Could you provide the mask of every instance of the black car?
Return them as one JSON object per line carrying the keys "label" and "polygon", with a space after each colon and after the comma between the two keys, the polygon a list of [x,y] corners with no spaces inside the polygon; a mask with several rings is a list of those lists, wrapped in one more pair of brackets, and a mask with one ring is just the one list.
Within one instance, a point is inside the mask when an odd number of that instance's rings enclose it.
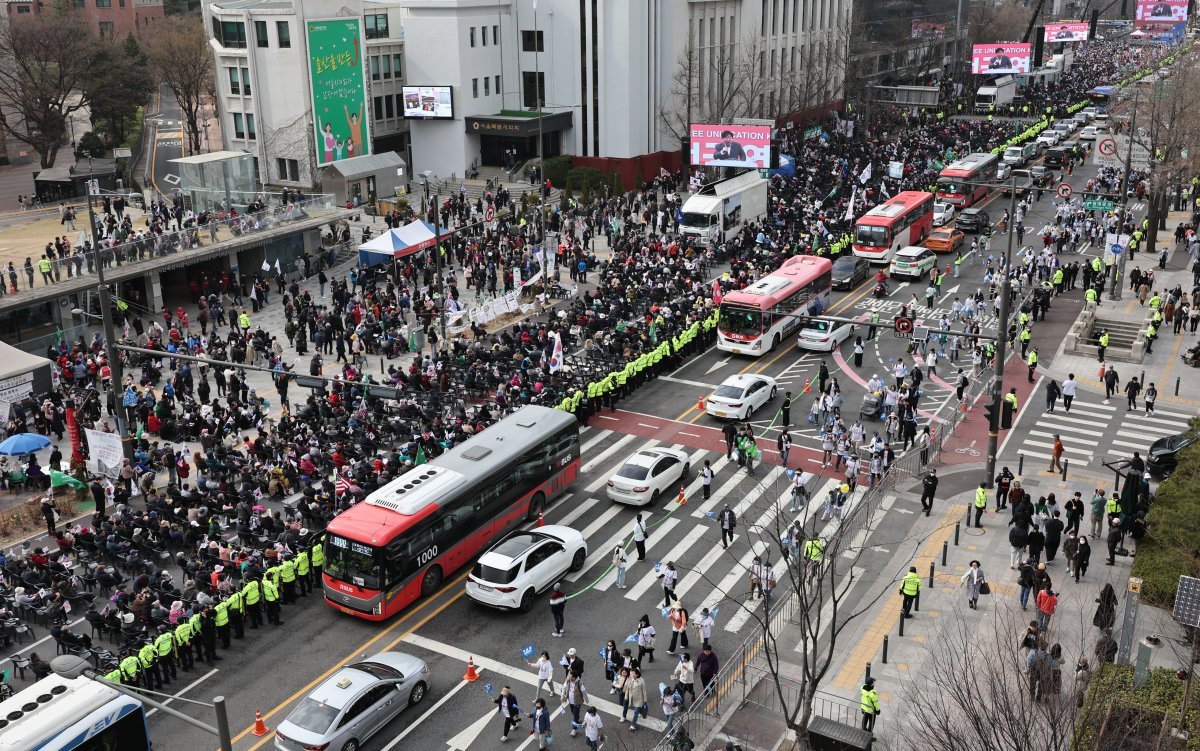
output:
{"label": "black car", "polygon": [[955,225],[958,229],[967,232],[981,232],[991,227],[990,215],[987,212],[979,208],[968,208],[959,213]]}
{"label": "black car", "polygon": [[1054,176],[1048,167],[1041,165],[1030,167],[1030,174],[1036,187],[1044,187],[1048,186]]}
{"label": "black car", "polygon": [[866,279],[869,274],[869,264],[867,260],[853,255],[843,255],[834,262],[832,268],[832,285],[834,289],[851,289],[858,282]]}
{"label": "black car", "polygon": [[1186,431],[1177,435],[1158,439],[1151,445],[1146,458],[1146,468],[1152,477],[1163,479],[1169,476],[1177,466],[1179,452],[1191,445],[1200,439],[1200,434],[1194,431]]}

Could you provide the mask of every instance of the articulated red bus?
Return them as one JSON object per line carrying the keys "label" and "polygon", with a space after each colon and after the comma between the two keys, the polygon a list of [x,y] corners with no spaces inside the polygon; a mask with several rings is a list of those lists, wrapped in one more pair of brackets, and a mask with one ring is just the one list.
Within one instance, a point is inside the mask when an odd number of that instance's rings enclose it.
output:
{"label": "articulated red bus", "polygon": [[937,183],[937,194],[940,199],[953,205],[958,209],[967,208],[988,195],[990,189],[985,184],[995,183],[1000,159],[999,155],[988,152],[971,154],[948,165],[941,171]]}
{"label": "articulated red bus", "polygon": [[332,520],[327,529],[323,585],[326,602],[342,611],[374,622],[387,619],[419,598],[435,593],[445,578],[472,560],[494,539],[537,515],[576,479],[580,465],[579,427],[573,414],[538,406],[526,406],[459,446],[401,476]]}

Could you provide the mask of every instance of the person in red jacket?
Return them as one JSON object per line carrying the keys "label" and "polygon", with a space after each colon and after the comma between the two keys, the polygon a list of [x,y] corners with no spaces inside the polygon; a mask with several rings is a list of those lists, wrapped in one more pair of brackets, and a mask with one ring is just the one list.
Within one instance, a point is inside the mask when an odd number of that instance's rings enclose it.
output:
{"label": "person in red jacket", "polygon": [[1038,625],[1043,633],[1047,630],[1051,619],[1056,609],[1058,600],[1056,593],[1051,589],[1047,588],[1039,592],[1036,599],[1036,603],[1038,611]]}

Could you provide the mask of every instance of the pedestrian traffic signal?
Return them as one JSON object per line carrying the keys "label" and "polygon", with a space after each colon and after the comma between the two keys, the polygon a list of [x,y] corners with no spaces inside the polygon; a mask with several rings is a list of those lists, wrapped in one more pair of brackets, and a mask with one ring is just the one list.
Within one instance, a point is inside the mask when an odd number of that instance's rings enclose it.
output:
{"label": "pedestrian traffic signal", "polygon": [[989,400],[984,403],[984,412],[989,431],[997,431],[997,417],[996,408],[994,402]]}

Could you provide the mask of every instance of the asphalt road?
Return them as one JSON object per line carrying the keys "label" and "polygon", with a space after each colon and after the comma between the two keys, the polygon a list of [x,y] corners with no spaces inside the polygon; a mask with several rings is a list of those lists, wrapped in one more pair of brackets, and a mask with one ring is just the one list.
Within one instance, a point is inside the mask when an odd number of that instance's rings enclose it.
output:
{"label": "asphalt road", "polygon": [[[596,418],[582,436],[584,469],[571,494],[548,510],[546,523],[566,523],[583,531],[589,543],[589,562],[579,577],[568,577],[568,592],[579,595],[568,603],[566,639],[550,638],[551,621],[544,597],[528,615],[501,613],[475,606],[463,595],[462,574],[450,578],[441,593],[385,624],[369,624],[341,614],[313,598],[285,611],[285,627],[238,644],[212,672],[193,673],[187,696],[200,699],[221,693],[229,699],[238,751],[255,751],[271,741],[249,734],[255,708],[262,708],[272,729],[299,699],[340,664],[382,649],[398,649],[422,656],[431,666],[431,691],[423,706],[410,709],[362,748],[499,749],[500,721],[482,685],[511,685],[524,709],[531,705],[535,673],[524,665],[519,649],[530,643],[556,657],[573,645],[588,664],[584,679],[609,729],[631,749],[648,748],[657,737],[658,719],[636,734],[620,729],[596,653],[608,638],[621,643],[644,612],[664,637],[670,632],[660,612],[661,595],[649,563],[674,559],[684,575],[678,593],[694,614],[701,606],[720,607],[714,642],[718,655],[726,654],[744,640],[755,622],[756,602],[747,603],[745,568],[753,554],[777,543],[778,526],[791,521],[786,505],[786,478],[773,453],[775,429],[769,426],[780,398],[753,417],[767,461],[753,479],[723,459],[718,421],[696,411],[696,400],[726,377],[737,372],[762,372],[798,394],[824,361],[841,384],[851,409],[856,409],[860,384],[876,372],[885,377],[888,362],[904,354],[906,342],[885,331],[869,345],[862,369],[849,366],[852,338],[835,354],[800,353],[790,344],[757,360],[710,350],[621,403],[619,411]],[[701,500],[697,481],[689,483],[687,507],[667,500],[647,509],[653,529],[648,562],[630,566],[628,590],[616,590],[607,569],[607,551],[628,535],[634,511],[608,502],[603,483],[624,457],[648,442],[683,445],[695,468],[707,457],[718,469],[712,500]],[[912,553],[886,541],[903,539],[916,520],[911,509],[899,509],[871,532],[858,586],[874,586],[891,577],[899,560]],[[831,314],[864,318],[877,309],[885,321],[914,293],[923,298],[924,287],[894,288],[889,300],[874,300],[871,282],[835,296]],[[172,718],[157,714],[150,720],[157,748],[212,748],[212,739]],[[967,259],[960,277],[948,279],[934,312],[921,315],[936,320],[955,298],[982,285],[982,265]],[[1078,311],[1078,295],[1056,299],[1049,317],[1035,332],[1039,341],[1057,342]],[[800,426],[790,467],[815,471],[816,438],[804,425],[805,403],[793,409],[793,426]],[[706,513],[727,502],[737,508],[741,533],[728,553],[719,550],[719,531]],[[931,413],[945,407],[951,395],[952,369],[943,366],[939,373],[946,385],[934,380],[920,406]],[[1053,213],[1049,189],[1025,219],[1031,241]],[[658,662],[646,674],[652,689],[667,678],[671,664],[661,637]],[[1020,426],[1045,431],[1038,409],[1022,414]],[[463,681],[468,656],[484,670],[475,684]],[[1078,189],[1095,172],[1089,164],[1067,179]],[[812,483],[818,502],[835,480],[817,476]],[[1007,199],[993,194],[985,204],[996,219]],[[565,718],[555,717],[557,743],[568,734]],[[178,709],[207,720],[205,709],[179,704]],[[990,252],[999,256],[1007,237],[995,235]],[[527,748],[529,741],[520,733],[507,747]],[[1089,403],[1089,420],[1107,411]],[[662,716],[653,700],[651,718]]]}
{"label": "asphalt road", "polygon": [[171,164],[170,160],[180,158],[184,155],[183,148],[183,126],[181,118],[181,108],[170,90],[165,85],[161,87],[156,101],[158,105],[156,114],[146,117],[146,122],[152,125],[152,147],[149,151],[149,166],[150,186],[160,194],[170,196],[174,190],[179,188],[180,181],[177,165]]}

